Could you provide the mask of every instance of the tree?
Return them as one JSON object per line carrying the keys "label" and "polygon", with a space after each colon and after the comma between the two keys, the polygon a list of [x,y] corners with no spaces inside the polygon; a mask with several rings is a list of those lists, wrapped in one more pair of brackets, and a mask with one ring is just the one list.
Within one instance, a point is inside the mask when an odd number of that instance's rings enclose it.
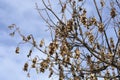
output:
{"label": "tree", "polygon": [[[49,70],[50,74],[51,75],[47,75],[50,77],[54,74],[59,76],[59,80],[99,80],[97,79],[102,78],[105,80],[120,80],[120,1],[118,0],[107,0],[105,3],[105,0],[57,0],[59,5],[58,6],[60,10],[58,15],[52,8],[53,4],[50,0],[46,1],[42,0],[42,2],[45,7],[46,8],[40,9],[38,6],[38,4],[36,4],[36,8],[38,12],[41,17],[46,23],[48,25],[49,31],[50,31],[52,40],[49,45],[45,45],[44,39],[40,40],[40,43],[37,43],[33,35],[31,34],[27,36],[23,35],[15,24],[10,25],[9,28],[15,30],[9,34],[13,36],[16,32],[18,32],[23,41],[23,43],[28,43],[32,45],[32,47],[29,52],[27,56],[29,60],[25,63],[24,68],[23,70],[29,73],[27,68],[31,68],[35,69],[39,74],[39,72],[43,73],[47,70]],[[32,56],[32,51],[34,48],[38,49],[38,50],[43,53],[40,53],[45,55],[48,56],[40,60],[39,56],[33,57]],[[93,9],[93,13],[90,13],[86,6],[87,3],[89,6],[95,8]],[[16,49],[16,53],[19,54],[19,45],[21,44],[20,42]],[[55,21],[52,19],[56,19]]]}

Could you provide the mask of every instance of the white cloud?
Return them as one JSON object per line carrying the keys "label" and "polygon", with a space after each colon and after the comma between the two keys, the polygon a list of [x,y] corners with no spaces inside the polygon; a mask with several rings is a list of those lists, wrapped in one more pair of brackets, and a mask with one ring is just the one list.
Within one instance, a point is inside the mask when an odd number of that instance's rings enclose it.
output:
{"label": "white cloud", "polygon": [[26,80],[27,78],[25,74],[22,70],[23,64],[25,59],[24,56],[22,61],[21,58],[22,60],[22,55],[21,57],[17,57],[17,55],[15,55],[13,51],[14,51],[15,47],[10,46],[12,47],[6,46],[1,46],[0,49],[0,63],[1,61],[0,66],[0,80]]}
{"label": "white cloud", "polygon": [[[9,35],[9,30],[8,32],[7,26],[14,23],[18,26],[20,27],[21,31],[25,34],[33,33],[37,40],[40,39],[45,38],[43,37],[48,36],[44,30],[47,29],[44,26],[42,21],[37,12],[35,8],[35,2],[39,1],[40,0],[33,1],[35,0],[23,0],[25,1],[17,0],[4,0],[0,1],[0,2],[0,20],[1,18],[0,22],[1,26],[0,24],[0,42],[1,43],[0,50],[0,60],[1,64],[0,69],[0,80],[33,80],[33,79],[36,80],[42,79],[47,80],[49,79],[45,76],[49,73],[45,73],[45,75],[40,76],[39,74],[39,78],[36,74],[32,73],[31,78],[29,79],[26,77],[26,73],[22,71],[23,66],[25,61],[27,60],[26,57],[26,53],[23,52],[28,48],[26,47],[28,46],[24,46],[24,50],[21,51],[24,51],[19,55],[14,54],[15,49],[17,44],[20,40],[19,37],[15,36],[15,38],[11,38]],[[39,4],[41,4],[40,1]]]}
{"label": "white cloud", "polygon": [[4,58],[3,60],[0,60],[1,64],[0,69],[1,74],[0,72],[0,79],[3,80],[25,80],[26,79],[25,75],[23,75],[21,70],[20,69],[21,67],[19,63],[17,63],[14,61],[8,58]]}

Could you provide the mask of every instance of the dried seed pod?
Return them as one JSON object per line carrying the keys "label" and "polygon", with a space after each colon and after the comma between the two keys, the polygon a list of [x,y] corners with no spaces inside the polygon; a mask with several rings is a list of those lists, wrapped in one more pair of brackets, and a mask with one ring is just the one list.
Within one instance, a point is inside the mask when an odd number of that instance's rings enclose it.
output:
{"label": "dried seed pod", "polygon": [[98,26],[98,31],[102,33],[104,31],[104,27],[103,23],[99,23]]}
{"label": "dried seed pod", "polygon": [[86,16],[83,15],[81,18],[81,21],[83,25],[86,25],[87,24],[87,20]]}
{"label": "dried seed pod", "polygon": [[35,64],[37,62],[37,58],[36,57],[31,61]]}
{"label": "dried seed pod", "polygon": [[114,44],[113,38],[110,38],[110,44],[111,48],[114,48],[115,47]]}
{"label": "dried seed pod", "polygon": [[17,25],[13,24],[7,27],[10,29],[12,29]]}
{"label": "dried seed pod", "polygon": [[20,51],[19,47],[16,47],[16,51],[15,49],[16,54],[19,54],[19,49]]}
{"label": "dried seed pod", "polygon": [[55,47],[57,46],[55,42],[53,42],[49,44],[49,54],[52,55],[53,55],[53,54],[57,48]]}
{"label": "dried seed pod", "polygon": [[31,39],[31,35],[28,35],[27,38],[29,41]]}
{"label": "dried seed pod", "polygon": [[94,16],[91,20],[92,24],[97,25],[96,17],[95,19]]}
{"label": "dried seed pod", "polygon": [[75,52],[76,54],[75,53],[75,58],[77,58],[77,60],[80,56],[80,52],[79,48],[76,48]]}
{"label": "dried seed pod", "polygon": [[101,0],[100,3],[102,7],[106,4],[105,3],[104,0]]}
{"label": "dried seed pod", "polygon": [[28,64],[27,61],[24,65],[24,66],[23,70],[26,71],[28,71]]}
{"label": "dried seed pod", "polygon": [[50,63],[46,60],[42,60],[44,61],[40,63],[41,67],[44,67],[42,68],[47,69],[49,65],[47,64]]}
{"label": "dried seed pod", "polygon": [[90,79],[92,80],[96,80],[95,74],[90,74]]}
{"label": "dried seed pod", "polygon": [[116,11],[115,8],[112,8],[110,14],[113,19],[116,15]]}
{"label": "dried seed pod", "polygon": [[15,32],[10,33],[9,35],[13,37],[15,34]]}
{"label": "dried seed pod", "polygon": [[105,54],[104,50],[101,50],[100,53],[102,59],[105,60]]}
{"label": "dried seed pod", "polygon": [[113,56],[113,54],[109,52],[107,56],[108,56],[108,59],[112,60]]}
{"label": "dried seed pod", "polygon": [[32,65],[32,68],[35,68],[36,67],[34,62]]}
{"label": "dried seed pod", "polygon": [[40,45],[39,45],[41,48],[44,44],[44,39],[43,39],[40,41]]}
{"label": "dried seed pod", "polygon": [[45,69],[44,68],[40,68],[40,72],[44,73],[45,71]]}
{"label": "dried seed pod", "polygon": [[66,22],[68,23],[67,24],[66,27],[68,32],[75,30],[73,28],[73,22],[74,21],[70,20]]}
{"label": "dried seed pod", "polygon": [[76,54],[80,54],[79,48],[76,48],[75,52]]}
{"label": "dried seed pod", "polygon": [[87,63],[90,64],[91,64],[91,56],[89,55],[87,55]]}
{"label": "dried seed pod", "polygon": [[91,44],[94,40],[94,37],[91,33],[89,36],[89,40]]}

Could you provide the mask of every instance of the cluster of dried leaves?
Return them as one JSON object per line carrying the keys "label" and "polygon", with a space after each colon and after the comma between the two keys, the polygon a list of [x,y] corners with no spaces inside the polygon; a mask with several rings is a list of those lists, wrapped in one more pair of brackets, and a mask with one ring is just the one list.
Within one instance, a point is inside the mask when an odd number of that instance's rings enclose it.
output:
{"label": "cluster of dried leaves", "polygon": [[[15,32],[18,32],[22,38],[22,43],[29,43],[33,46],[32,47],[29,52],[27,56],[30,60],[25,63],[23,70],[28,72],[29,73],[31,68],[35,69],[37,73],[43,72],[41,73],[44,73],[48,69],[50,73],[49,77],[50,77],[54,74],[59,76],[59,80],[99,80],[97,79],[102,78],[105,80],[120,80],[120,14],[120,4],[119,0],[109,0],[106,2],[103,0],[92,0],[94,1],[88,0],[58,0],[58,2],[61,8],[60,13],[61,13],[61,17],[56,15],[58,14],[52,9],[52,1],[48,0],[48,5],[46,4],[44,0],[42,0],[43,3],[45,7],[44,9],[39,9],[38,5],[36,3],[36,9],[38,10],[39,14],[42,18],[48,25],[49,30],[51,34],[52,41],[49,45],[45,45],[44,39],[40,40],[40,43],[36,43],[35,39],[34,39],[33,35],[24,36],[19,30],[19,28],[17,28],[15,24],[12,24],[12,25],[8,27],[14,31],[9,35],[14,36]],[[33,58],[32,55],[32,51],[35,47],[37,49],[48,57],[41,59],[37,56]],[[87,6],[93,7],[94,16],[88,16],[88,14],[93,14],[88,11],[87,11],[85,6],[84,5],[89,3],[86,1],[90,1],[92,4]],[[21,42],[20,42],[16,49],[16,53],[19,54],[20,51],[19,46]],[[52,14],[57,20],[57,23],[54,22],[50,15]],[[44,12],[48,18],[44,17],[45,16],[41,13]],[[71,15],[67,18],[68,16],[66,15]]]}

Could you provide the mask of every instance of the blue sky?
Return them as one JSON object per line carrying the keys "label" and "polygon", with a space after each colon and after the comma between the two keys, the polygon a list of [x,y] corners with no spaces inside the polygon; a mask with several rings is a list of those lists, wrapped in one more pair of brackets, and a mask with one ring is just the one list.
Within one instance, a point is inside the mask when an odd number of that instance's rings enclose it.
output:
{"label": "blue sky", "polygon": [[[23,0],[25,1],[19,0],[0,0],[0,63],[0,80],[54,80],[52,79],[48,79],[47,75],[49,75],[47,71],[45,74],[41,74],[37,75],[36,74],[34,70],[32,71],[31,78],[27,78],[26,76],[27,76],[25,72],[22,69],[25,62],[27,60],[26,54],[28,49],[29,51],[28,45],[24,45],[26,46],[22,47],[22,50],[19,56],[15,54],[15,49],[17,45],[17,44],[20,40],[18,36],[17,35],[14,37],[13,38],[9,36],[10,30],[8,28],[9,25],[14,24],[15,24],[20,27],[21,32],[26,35],[32,33],[38,41],[44,38],[45,38],[45,42],[47,42],[47,44],[50,40],[49,36],[49,32],[47,32],[45,31],[47,27],[46,26],[42,19],[40,17],[36,9],[35,8],[35,3],[37,2],[39,5],[39,7],[42,7],[41,0]],[[89,11],[91,13],[90,11],[92,11],[92,7],[91,6],[87,4],[87,11]],[[40,52],[37,51],[34,51],[36,54]],[[53,76],[53,78],[56,78],[56,76]],[[94,14],[89,14],[92,15]]]}
{"label": "blue sky", "polygon": [[[26,52],[27,54],[28,47],[27,45],[23,47],[22,46],[22,50],[19,56],[15,54],[15,49],[17,45],[17,44],[20,40],[18,36],[17,35],[14,37],[13,38],[9,36],[10,30],[8,28],[9,25],[14,24],[15,24],[20,27],[21,32],[27,35],[28,34],[32,33],[36,38],[38,40],[45,38],[45,42],[49,42],[49,32],[45,32],[46,29],[45,24],[41,19],[38,13],[35,8],[35,3],[37,2],[39,5],[39,7],[42,7],[40,0],[23,0],[25,1],[19,0],[0,0],[0,63],[0,80],[53,80],[53,79],[48,79],[47,75],[48,76],[49,75],[47,71],[45,74],[41,74],[37,75],[36,74],[34,70],[31,73],[31,78],[25,77],[27,76],[25,72],[22,69],[25,62],[26,60],[27,62]],[[36,54],[40,52],[36,51],[35,51]],[[54,80],[56,77],[57,76],[53,76]]]}
{"label": "blue sky", "polygon": [[[25,62],[26,61],[27,61],[26,53],[28,48],[28,46],[24,46],[23,48],[24,48],[20,55],[16,55],[15,52],[14,52],[17,45],[17,44],[20,40],[18,36],[16,36],[13,38],[9,36],[10,31],[7,27],[13,23],[20,27],[21,32],[22,32],[27,35],[28,34],[32,33],[36,38],[38,40],[39,40],[46,37],[44,36],[47,36],[46,41],[47,43],[48,37],[48,32],[45,32],[46,28],[43,21],[41,19],[35,8],[35,2],[38,2],[38,5],[39,3],[41,7],[41,2],[38,0],[23,0],[25,1],[19,0],[0,0],[0,80],[48,80],[47,76],[45,75],[48,75],[48,72],[44,73],[46,74],[42,74],[36,75],[36,74],[34,70],[32,72],[31,78],[27,78],[26,75],[26,74],[22,69]],[[34,52],[38,53],[37,51]]]}

